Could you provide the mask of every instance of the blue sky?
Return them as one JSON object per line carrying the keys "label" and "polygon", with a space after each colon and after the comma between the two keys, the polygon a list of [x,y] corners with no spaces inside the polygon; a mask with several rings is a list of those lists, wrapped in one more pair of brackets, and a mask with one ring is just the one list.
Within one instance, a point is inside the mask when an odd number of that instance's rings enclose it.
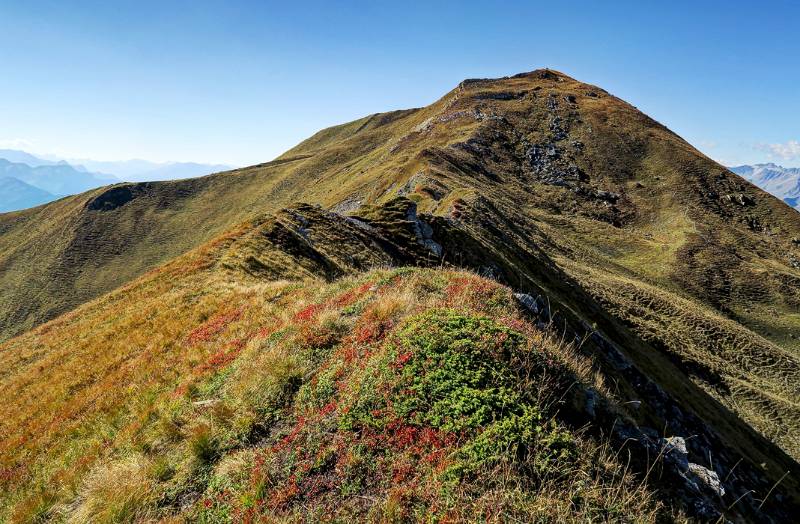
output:
{"label": "blue sky", "polygon": [[376,112],[430,104],[465,78],[503,76],[543,67],[554,68],[620,96],[677,132],[712,157],[727,164],[771,161],[800,167],[800,1],[611,2],[486,2],[325,2],[166,2],[0,0],[0,148],[13,147],[38,153],[98,159],[184,160],[242,165],[269,160],[321,128]]}

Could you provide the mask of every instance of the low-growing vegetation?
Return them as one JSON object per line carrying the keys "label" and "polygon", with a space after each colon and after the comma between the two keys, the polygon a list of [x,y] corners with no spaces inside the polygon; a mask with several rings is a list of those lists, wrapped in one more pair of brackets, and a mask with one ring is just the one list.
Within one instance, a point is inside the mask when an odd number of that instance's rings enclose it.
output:
{"label": "low-growing vegetation", "polygon": [[[133,352],[104,369],[110,377],[130,366],[148,371],[128,374],[124,391],[102,390],[103,394],[51,427],[49,436],[34,430],[35,417],[21,422],[19,434],[31,435],[23,454],[24,439],[3,439],[3,459],[26,458],[4,466],[4,516],[11,521],[128,522],[176,518],[199,522],[344,520],[460,522],[506,519],[555,521],[610,520],[654,521],[661,507],[608,450],[559,421],[559,401],[570,388],[590,386],[605,391],[587,363],[570,348],[528,323],[508,289],[474,275],[452,271],[398,269],[371,272],[325,285],[317,281],[245,285],[215,280],[215,302],[204,308],[191,279],[172,280],[172,322],[187,322],[168,349],[172,372],[158,376],[146,365],[155,357],[148,351]],[[130,350],[140,330],[157,335],[144,319],[156,315],[169,303],[140,301],[108,323],[128,326],[125,341],[109,339],[105,351]],[[56,330],[71,330],[77,341],[83,320],[101,314],[107,302],[87,307],[82,315],[35,333],[41,343]],[[72,375],[78,383],[68,406],[96,390],[81,374],[89,371],[70,360],[47,365]]]}

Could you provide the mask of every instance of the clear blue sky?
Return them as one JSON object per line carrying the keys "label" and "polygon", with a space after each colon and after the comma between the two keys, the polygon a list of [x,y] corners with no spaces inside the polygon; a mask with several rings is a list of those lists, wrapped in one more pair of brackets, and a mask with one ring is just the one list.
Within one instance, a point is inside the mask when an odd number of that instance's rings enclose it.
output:
{"label": "clear blue sky", "polygon": [[188,160],[242,165],[269,160],[319,129],[375,112],[427,105],[465,78],[502,76],[543,67],[555,68],[581,80],[598,85],[631,102],[725,164],[774,160],[792,166],[800,165],[800,1],[667,1],[563,2],[400,2],[289,2],[202,1],[164,2],[0,0],[0,146],[98,159]]}

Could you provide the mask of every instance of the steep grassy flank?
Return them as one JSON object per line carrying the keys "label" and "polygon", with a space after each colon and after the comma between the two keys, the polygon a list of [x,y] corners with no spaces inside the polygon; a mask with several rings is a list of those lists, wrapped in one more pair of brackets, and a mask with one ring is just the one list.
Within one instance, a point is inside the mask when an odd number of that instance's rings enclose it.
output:
{"label": "steep grassy flank", "polygon": [[644,339],[663,349],[665,353],[680,362],[690,377],[729,407],[743,416],[760,432],[780,445],[794,456],[800,456],[800,401],[800,365],[796,356],[735,323],[700,305],[664,292],[657,288],[599,271],[581,274],[581,281],[605,307],[632,327]]}
{"label": "steep grassy flank", "polygon": [[225,268],[219,261],[247,235],[240,229],[211,245],[3,346],[0,424],[4,515],[9,521],[128,522],[175,516],[201,522],[252,521],[257,517],[396,520],[436,515],[451,521],[470,521],[499,515],[555,519],[626,518],[641,522],[653,521],[660,510],[649,491],[631,477],[610,452],[565,427],[554,416],[568,391],[590,386],[605,392],[576,353],[526,322],[508,288],[463,272],[424,270],[375,271],[326,285],[317,280],[264,282]]}

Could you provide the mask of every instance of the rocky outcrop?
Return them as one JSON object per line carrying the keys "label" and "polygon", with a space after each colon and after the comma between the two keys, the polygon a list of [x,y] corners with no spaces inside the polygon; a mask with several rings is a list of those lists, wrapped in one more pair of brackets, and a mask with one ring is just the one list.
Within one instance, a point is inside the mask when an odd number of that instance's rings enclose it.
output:
{"label": "rocky outcrop", "polygon": [[700,493],[711,494],[721,497],[725,495],[725,490],[716,472],[703,466],[689,461],[685,438],[678,436],[673,437],[663,438],[659,442],[663,449],[663,454],[666,461],[675,468],[679,475],[683,477],[688,485]]}
{"label": "rocky outcrop", "polygon": [[130,184],[124,185],[113,186],[103,192],[98,196],[87,202],[86,209],[93,211],[111,211],[123,206],[133,200],[143,191],[144,187],[139,185]]}

